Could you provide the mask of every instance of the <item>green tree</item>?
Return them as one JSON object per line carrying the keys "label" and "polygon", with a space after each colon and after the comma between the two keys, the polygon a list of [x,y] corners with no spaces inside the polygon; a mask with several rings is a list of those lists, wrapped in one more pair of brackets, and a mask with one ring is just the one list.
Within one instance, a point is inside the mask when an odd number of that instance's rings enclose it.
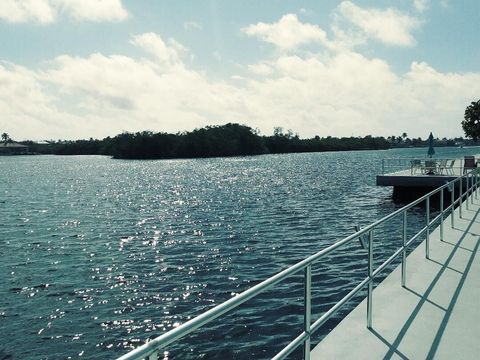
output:
{"label": "green tree", "polygon": [[475,101],[477,102],[473,102],[467,106],[466,111],[465,109],[464,119],[461,124],[466,136],[471,138],[476,141],[480,136],[480,100]]}
{"label": "green tree", "polygon": [[274,127],[274,136],[283,136],[283,128],[281,127]]}
{"label": "green tree", "polygon": [[1,136],[3,141],[5,145],[9,142],[11,141],[10,136],[6,133],[2,133],[2,135]]}

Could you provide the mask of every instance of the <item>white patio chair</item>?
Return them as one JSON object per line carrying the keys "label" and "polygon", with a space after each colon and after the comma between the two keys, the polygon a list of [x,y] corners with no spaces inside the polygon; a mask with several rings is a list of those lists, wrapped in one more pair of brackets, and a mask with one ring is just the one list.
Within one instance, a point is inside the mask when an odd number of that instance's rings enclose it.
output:
{"label": "white patio chair", "polygon": [[453,169],[455,162],[455,158],[453,161],[452,159],[450,163],[445,169],[447,174],[450,175],[454,175],[454,169]]}
{"label": "white patio chair", "polygon": [[423,174],[430,175],[436,174],[437,172],[437,165],[436,161],[432,160],[427,160],[425,161],[425,165],[422,169]]}
{"label": "white patio chair", "polygon": [[415,159],[413,160],[411,160],[411,175],[415,174],[418,169],[422,170],[422,165],[421,160]]}
{"label": "white patio chair", "polygon": [[438,170],[440,174],[443,174],[444,170],[446,173],[447,167],[448,159],[441,159],[439,162],[438,166]]}

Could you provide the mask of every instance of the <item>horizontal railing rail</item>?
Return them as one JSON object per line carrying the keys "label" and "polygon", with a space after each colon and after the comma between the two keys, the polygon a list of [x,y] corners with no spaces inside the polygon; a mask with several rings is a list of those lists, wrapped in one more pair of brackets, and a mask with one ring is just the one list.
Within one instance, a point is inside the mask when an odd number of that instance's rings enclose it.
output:
{"label": "horizontal railing rail", "polygon": [[[304,324],[301,333],[277,354],[273,359],[283,359],[303,344],[303,358],[309,360],[311,348],[310,339],[315,332],[350,300],[367,286],[367,327],[372,328],[372,314],[373,280],[389,266],[396,259],[401,255],[401,285],[405,288],[406,281],[407,249],[424,234],[425,236],[425,256],[429,259],[430,243],[430,230],[432,225],[440,221],[440,240],[444,241],[444,218],[447,213],[451,213],[451,226],[454,227],[454,217],[455,207],[458,203],[458,212],[461,219],[464,200],[466,208],[469,209],[469,201],[473,204],[473,197],[478,198],[479,176],[478,171],[474,169],[439,187],[425,195],[337,242],[297,263],[269,278],[173,329],[120,357],[119,360],[145,359],[153,360],[158,358],[158,352],[162,349],[222,315],[233,310],[240,305],[262,293],[291,276],[303,271],[304,275]],[[367,250],[368,258],[368,275],[337,303],[312,323],[312,265],[328,254],[365,235],[368,236]],[[380,225],[398,216],[402,216],[402,245],[385,261],[374,270],[373,266],[373,258],[374,230]],[[425,225],[408,240],[407,233],[407,211],[425,201],[426,217]],[[430,219],[430,198],[439,194],[440,211],[434,219]],[[450,193],[451,199],[449,207],[445,207],[445,190]],[[458,199],[454,198],[457,187]]]}
{"label": "horizontal railing rail", "polygon": [[[392,158],[382,159],[381,164],[381,168],[378,172],[382,175],[408,170],[411,170],[412,175],[421,173],[421,169],[429,169],[425,166],[425,162],[432,161],[437,164],[437,170],[442,170],[443,175],[449,175],[460,174],[466,171],[470,171],[473,167],[465,167],[465,163],[463,158],[456,158],[452,157],[446,158],[435,158],[419,157],[415,158],[409,157],[403,158]],[[479,158],[475,158],[475,163],[480,160]],[[446,162],[440,168],[442,161]],[[458,170],[458,172],[451,173],[455,170]],[[413,162],[415,161],[419,162],[416,164]],[[450,163],[454,161],[453,165]]]}

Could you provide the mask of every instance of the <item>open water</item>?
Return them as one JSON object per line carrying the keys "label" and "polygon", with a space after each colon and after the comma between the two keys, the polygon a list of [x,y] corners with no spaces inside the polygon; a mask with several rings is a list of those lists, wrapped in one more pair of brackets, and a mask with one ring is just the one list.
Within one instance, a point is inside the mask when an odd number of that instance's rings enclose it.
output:
{"label": "open water", "polygon": [[[375,187],[375,174],[381,171],[381,158],[423,156],[425,149],[274,155],[193,160],[125,161],[96,156],[34,156],[0,157],[0,359],[97,359],[114,358],[244,290],[313,253],[352,233],[355,224],[366,225],[388,214],[402,205],[393,203],[390,188]],[[233,312],[167,349],[163,355],[164,359],[230,359],[270,358],[302,331],[303,276],[295,276]],[[313,289],[314,320],[354,287],[366,273],[366,252],[355,242],[314,266]],[[399,221],[393,220],[375,233],[375,263],[385,260],[402,243]],[[315,337],[318,342],[358,301],[358,297],[342,312],[326,324]],[[422,226],[425,211],[420,207],[408,214],[411,231]],[[439,156],[460,157],[479,149],[436,149]]]}

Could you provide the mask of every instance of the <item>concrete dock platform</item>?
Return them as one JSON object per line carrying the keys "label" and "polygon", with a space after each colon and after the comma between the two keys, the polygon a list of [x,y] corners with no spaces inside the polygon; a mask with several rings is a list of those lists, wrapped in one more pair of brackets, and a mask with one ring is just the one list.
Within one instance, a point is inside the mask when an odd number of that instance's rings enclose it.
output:
{"label": "concrete dock platform", "polygon": [[[469,172],[473,168],[469,167],[465,167],[465,159],[457,159],[453,160],[457,166],[438,168],[432,169],[432,173],[427,173],[425,168],[412,167],[410,159],[387,159],[384,161],[390,161],[394,164],[384,164],[382,161],[382,173],[376,176],[376,186],[392,186],[398,188],[436,188],[459,177]],[[478,155],[475,157],[480,160]],[[421,162],[426,160],[417,160]],[[446,161],[453,161],[451,159]],[[389,169],[394,171],[388,171]]]}
{"label": "concrete dock platform", "polygon": [[430,259],[425,259],[425,242],[421,243],[407,258],[406,287],[401,287],[401,265],[397,268],[382,282],[376,286],[373,292],[373,318],[372,329],[367,329],[366,299],[360,304],[312,350],[310,359],[480,359],[480,257],[479,253],[480,239],[480,195],[467,211],[463,204],[463,219],[458,218],[458,207],[455,212],[455,227],[451,228],[450,216],[444,219],[444,242],[440,241],[440,231],[438,227],[430,234]]}
{"label": "concrete dock platform", "polygon": [[443,185],[448,182],[452,181],[461,175],[422,175],[418,174],[411,175],[410,170],[406,170],[389,174],[381,175],[377,175],[376,180],[376,185],[379,186],[410,187],[422,187],[435,188]]}

